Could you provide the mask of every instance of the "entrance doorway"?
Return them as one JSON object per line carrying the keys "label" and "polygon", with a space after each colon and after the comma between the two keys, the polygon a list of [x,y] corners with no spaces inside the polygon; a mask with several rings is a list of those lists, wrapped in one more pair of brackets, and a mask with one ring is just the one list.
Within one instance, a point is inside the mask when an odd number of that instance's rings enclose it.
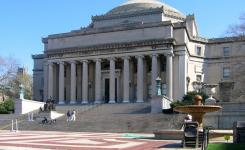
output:
{"label": "entrance doorway", "polygon": [[[106,79],[104,80],[105,82],[105,94],[104,92],[105,96],[104,94],[105,102],[105,103],[109,103],[110,97],[110,79]],[[117,79],[115,79],[115,102],[117,102],[117,91],[118,93],[117,88]]]}
{"label": "entrance doorway", "polygon": [[109,103],[109,93],[110,95],[109,91],[110,87],[109,89],[110,86],[109,79],[105,79],[105,103]]}

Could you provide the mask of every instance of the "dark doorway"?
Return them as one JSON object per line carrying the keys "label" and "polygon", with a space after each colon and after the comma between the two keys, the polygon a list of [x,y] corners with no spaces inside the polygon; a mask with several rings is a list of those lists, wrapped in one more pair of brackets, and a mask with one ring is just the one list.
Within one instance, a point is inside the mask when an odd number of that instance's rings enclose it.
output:
{"label": "dark doorway", "polygon": [[[110,97],[110,79],[105,79],[105,103],[109,103]],[[115,102],[117,102],[117,79],[115,79]]]}
{"label": "dark doorway", "polygon": [[115,79],[115,101],[117,104],[117,79]]}
{"label": "dark doorway", "polygon": [[109,95],[110,85],[109,87],[110,83],[109,79],[105,79],[105,103],[109,103]]}

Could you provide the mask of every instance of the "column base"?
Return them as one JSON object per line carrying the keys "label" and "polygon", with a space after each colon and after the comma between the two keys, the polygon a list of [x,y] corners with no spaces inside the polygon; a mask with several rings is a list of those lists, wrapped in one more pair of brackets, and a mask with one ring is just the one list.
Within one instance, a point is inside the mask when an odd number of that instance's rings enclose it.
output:
{"label": "column base", "polygon": [[76,104],[76,101],[70,101],[70,104]]}
{"label": "column base", "polygon": [[97,104],[101,104],[102,102],[98,100],[93,103]]}
{"label": "column base", "polygon": [[82,101],[82,104],[88,104],[88,101]]}
{"label": "column base", "polygon": [[144,103],[144,101],[142,100],[137,100],[136,103]]}
{"label": "column base", "polygon": [[123,100],[123,103],[130,103],[130,101],[128,100]]}
{"label": "column base", "polygon": [[109,104],[115,104],[116,103],[115,100],[111,100],[110,99]]}
{"label": "column base", "polygon": [[58,105],[59,104],[65,104],[65,102],[63,101],[59,101]]}

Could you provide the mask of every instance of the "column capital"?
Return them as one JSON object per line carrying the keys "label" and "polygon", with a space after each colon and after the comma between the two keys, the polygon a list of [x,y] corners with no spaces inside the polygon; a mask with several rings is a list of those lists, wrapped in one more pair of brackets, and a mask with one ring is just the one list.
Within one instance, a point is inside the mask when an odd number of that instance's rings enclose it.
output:
{"label": "column capital", "polygon": [[121,57],[124,61],[125,59],[128,60],[132,57],[131,56],[127,55]]}
{"label": "column capital", "polygon": [[86,59],[82,60],[79,61],[82,63],[88,63],[88,60]]}
{"label": "column capital", "polygon": [[114,62],[116,59],[116,57],[112,57],[108,58],[109,61],[113,60]]}
{"label": "column capital", "polygon": [[45,63],[49,65],[50,64],[54,64],[54,62],[52,61],[48,61]]}
{"label": "column capital", "polygon": [[153,57],[158,57],[160,55],[158,54],[154,53],[149,56]]}
{"label": "column capital", "polygon": [[174,53],[172,52],[168,52],[164,54],[165,56],[170,57],[174,57]]}
{"label": "column capital", "polygon": [[51,61],[49,61],[45,64],[48,65],[53,65],[55,63]]}
{"label": "column capital", "polygon": [[101,62],[103,60],[101,58],[97,58],[92,60],[95,62]]}
{"label": "column capital", "polygon": [[64,61],[60,61],[56,63],[59,64],[64,65],[66,63]]}
{"label": "column capital", "polygon": [[135,56],[137,59],[141,59],[139,58],[143,59],[144,57],[144,55],[137,55]]}
{"label": "column capital", "polygon": [[74,64],[78,63],[74,60],[69,61],[70,64]]}

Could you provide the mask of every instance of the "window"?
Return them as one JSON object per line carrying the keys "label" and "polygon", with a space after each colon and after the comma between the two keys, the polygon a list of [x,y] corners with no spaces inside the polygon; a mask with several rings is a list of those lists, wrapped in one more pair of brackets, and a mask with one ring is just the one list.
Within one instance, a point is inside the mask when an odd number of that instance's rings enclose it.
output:
{"label": "window", "polygon": [[196,49],[196,55],[201,56],[202,50],[200,46],[197,46]]}
{"label": "window", "polygon": [[229,56],[230,54],[230,48],[228,47],[224,47],[223,50],[223,56]]}
{"label": "window", "polygon": [[223,78],[229,78],[230,76],[230,74],[231,72],[229,67],[224,67],[223,70]]}
{"label": "window", "polygon": [[196,81],[201,82],[202,80],[202,75],[196,75]]}

